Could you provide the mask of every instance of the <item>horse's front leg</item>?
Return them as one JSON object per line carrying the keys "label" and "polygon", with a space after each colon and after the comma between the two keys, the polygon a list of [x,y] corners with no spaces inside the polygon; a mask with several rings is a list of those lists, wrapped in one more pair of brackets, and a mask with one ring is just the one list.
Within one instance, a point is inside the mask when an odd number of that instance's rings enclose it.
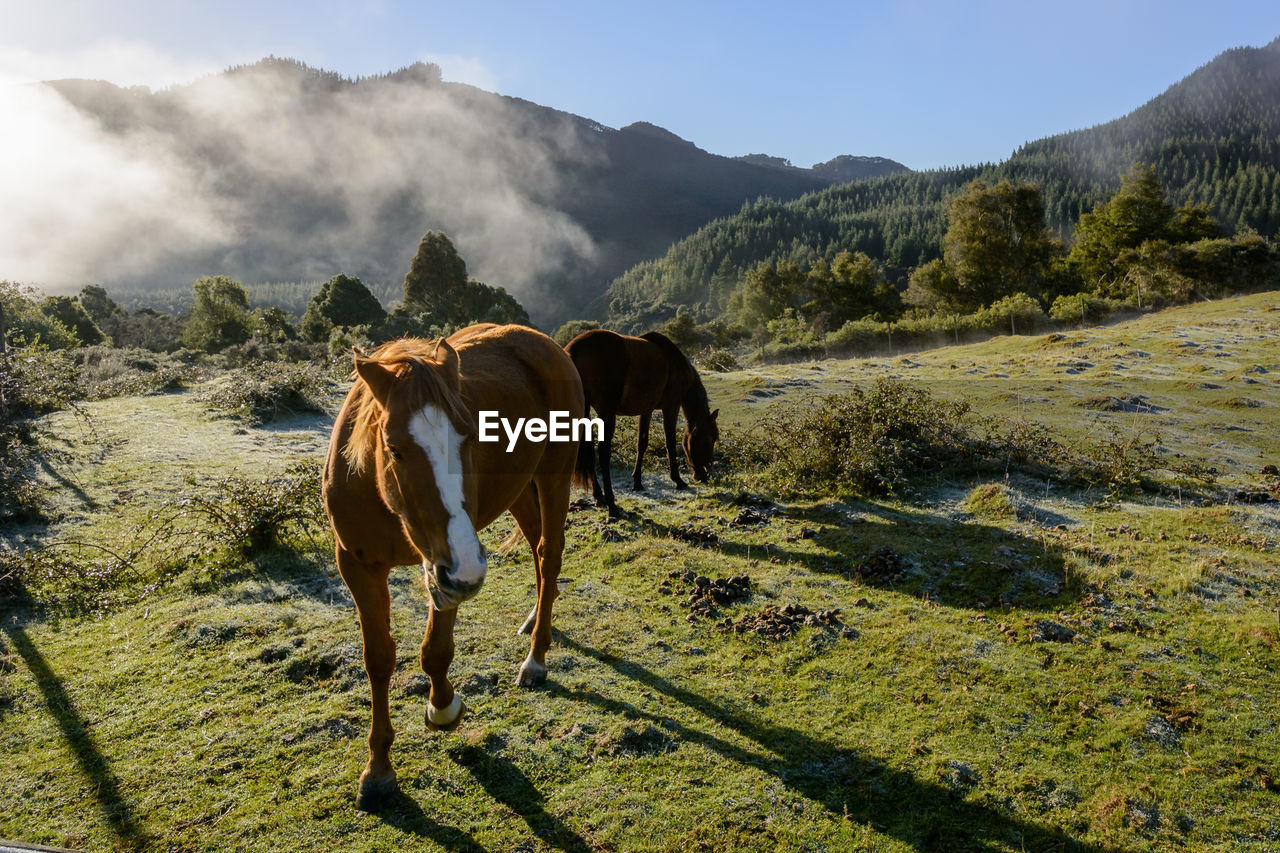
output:
{"label": "horse's front leg", "polygon": [[387,582],[389,566],[363,564],[339,546],[336,551],[338,571],[351,592],[356,605],[362,633],[364,662],[370,684],[372,717],[369,738],[369,760],[359,779],[357,809],[367,812],[375,812],[381,809],[396,791],[396,775],[389,758],[389,751],[395,735],[389,716],[389,682],[395,666],[395,644],[390,632],[390,596]]}
{"label": "horse's front leg", "polygon": [[676,439],[677,407],[669,411],[663,410],[663,424],[670,476],[677,489],[688,489],[687,485],[682,479],[679,472],[679,446]]}
{"label": "horse's front leg", "polygon": [[633,473],[633,491],[643,491],[642,474],[643,458],[648,445],[652,412],[647,412],[640,415],[637,438],[636,457]]}
{"label": "horse's front leg", "polygon": [[455,692],[447,674],[455,653],[454,636],[457,608],[441,611],[433,606],[429,610],[428,621],[420,654],[421,667],[430,679],[430,687],[426,718],[428,729],[440,729],[450,727],[458,722],[464,709],[461,696]]}

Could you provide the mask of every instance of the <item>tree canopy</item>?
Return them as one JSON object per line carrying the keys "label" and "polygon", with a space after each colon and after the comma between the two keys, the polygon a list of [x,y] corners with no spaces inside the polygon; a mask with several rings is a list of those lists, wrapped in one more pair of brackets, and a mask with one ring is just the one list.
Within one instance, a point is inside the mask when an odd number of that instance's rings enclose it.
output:
{"label": "tree canopy", "polygon": [[379,324],[385,319],[386,313],[378,299],[358,277],[339,274],[324,282],[309,304],[301,321],[301,330],[303,337],[312,342],[326,341],[334,328]]}
{"label": "tree canopy", "polygon": [[392,324],[399,332],[412,331],[423,333],[430,329],[446,330],[477,322],[529,323],[528,315],[521,304],[503,288],[468,279],[465,263],[447,235],[432,231],[424,234],[404,281],[404,300],[393,312]]}
{"label": "tree canopy", "polygon": [[183,334],[183,344],[189,348],[213,353],[248,340],[253,330],[253,319],[249,307],[248,296],[242,284],[223,275],[201,277],[192,284],[195,302]]}
{"label": "tree canopy", "polygon": [[89,346],[101,343],[105,340],[103,333],[96,324],[93,318],[75,297],[59,295],[45,298],[40,305],[41,312],[57,321],[75,333],[77,339],[83,345]]}

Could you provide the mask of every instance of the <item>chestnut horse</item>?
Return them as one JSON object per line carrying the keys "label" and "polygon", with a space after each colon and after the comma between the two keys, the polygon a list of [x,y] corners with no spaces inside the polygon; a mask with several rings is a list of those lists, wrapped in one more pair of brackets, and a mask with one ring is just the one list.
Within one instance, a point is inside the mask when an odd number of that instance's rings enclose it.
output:
{"label": "chestnut horse", "polygon": [[632,489],[642,491],[642,460],[648,443],[651,414],[656,409],[661,409],[670,475],[678,490],[688,487],[680,476],[675,437],[677,411],[683,409],[687,429],[681,445],[697,482],[706,482],[718,436],[717,411],[709,411],[708,397],[696,370],[675,344],[661,333],[650,331],[638,337],[626,336],[602,328],[580,333],[564,347],[581,375],[588,408],[594,408],[604,422],[604,436],[600,454],[603,491],[595,473],[591,449],[588,442],[580,466],[590,470],[592,491],[597,506],[606,506],[612,517],[620,514],[612,488],[610,464],[617,415],[640,417]]}
{"label": "chestnut horse", "polygon": [[507,442],[477,442],[478,411],[493,410],[505,418],[549,418],[554,410],[578,419],[586,414],[581,383],[570,359],[550,338],[527,327],[486,324],[466,328],[437,343],[401,339],[355,359],[355,380],[333,428],[321,491],[335,535],[337,567],[357,606],[372,697],[369,761],[360,778],[357,805],[363,811],[377,810],[395,789],[395,774],[388,755],[395,734],[389,718],[388,690],[396,659],[390,628],[389,570],[395,565],[422,564],[431,599],[420,662],[431,683],[426,715],[429,728],[447,727],[459,721],[464,705],[446,675],[454,654],[453,634],[458,605],[477,593],[486,577],[487,555],[476,533],[508,509],[533,550],[537,598],[531,621],[531,650],[518,672],[517,684],[534,687],[546,678],[545,656],[551,640],[551,616],[561,564],[571,481],[575,478],[576,442],[533,442],[522,436],[509,452]]}

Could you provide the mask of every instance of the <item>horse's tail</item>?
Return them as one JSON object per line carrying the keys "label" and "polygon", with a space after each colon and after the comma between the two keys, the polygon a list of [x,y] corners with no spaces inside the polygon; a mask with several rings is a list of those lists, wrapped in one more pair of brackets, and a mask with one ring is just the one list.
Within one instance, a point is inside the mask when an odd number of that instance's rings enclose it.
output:
{"label": "horse's tail", "polygon": [[578,488],[588,492],[593,490],[594,467],[595,463],[594,454],[594,443],[589,439],[580,441],[577,454],[577,459],[573,476],[573,484]]}
{"label": "horse's tail", "polygon": [[515,549],[523,539],[523,535],[518,524],[505,539],[500,544],[497,549],[498,555],[506,555]]}
{"label": "horse's tail", "polygon": [[[573,485],[584,491],[595,493],[595,466],[594,441],[589,426],[584,439],[579,441],[573,477]],[[584,388],[584,416],[590,416],[590,402],[585,393]]]}

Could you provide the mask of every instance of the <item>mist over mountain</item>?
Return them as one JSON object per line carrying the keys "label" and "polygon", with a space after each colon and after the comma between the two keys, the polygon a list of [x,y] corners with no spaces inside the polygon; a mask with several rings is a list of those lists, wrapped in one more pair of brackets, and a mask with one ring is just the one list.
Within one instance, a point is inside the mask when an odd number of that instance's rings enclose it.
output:
{"label": "mist over mountain", "polygon": [[24,88],[14,94],[28,123],[21,141],[0,143],[15,176],[0,230],[0,276],[65,290],[91,282],[133,290],[183,288],[199,275],[224,273],[247,283],[323,280],[341,271],[384,286],[400,282],[423,232],[448,232],[477,279],[509,289],[543,323],[556,322],[600,294],[611,279],[716,217],[727,215],[760,196],[791,200],[841,179],[832,173],[762,164],[713,155],[661,128],[643,122],[614,130],[582,117],[443,80],[437,67],[423,62],[386,75],[352,80],[287,59],[272,58],[168,89],[122,88],[101,81],[63,80]]}

